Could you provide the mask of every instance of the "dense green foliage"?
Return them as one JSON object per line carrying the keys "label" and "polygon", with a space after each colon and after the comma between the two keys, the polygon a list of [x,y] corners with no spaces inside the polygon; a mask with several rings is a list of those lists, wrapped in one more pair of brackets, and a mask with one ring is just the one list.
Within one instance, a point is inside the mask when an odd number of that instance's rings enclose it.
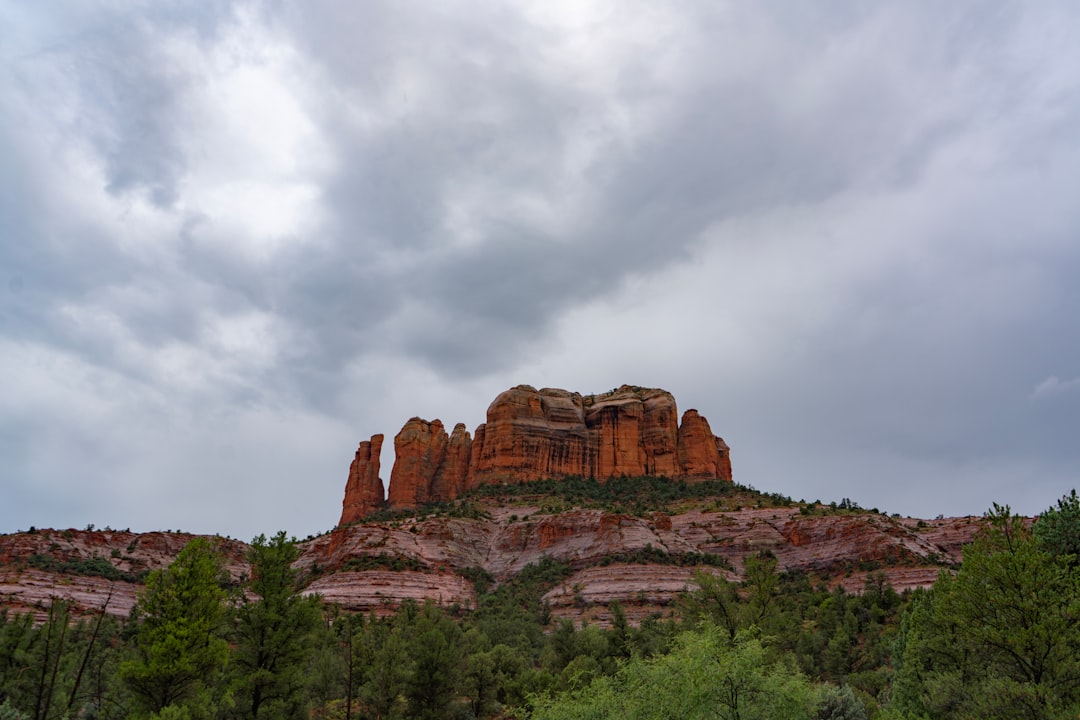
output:
{"label": "dense green foliage", "polygon": [[49,555],[33,554],[25,561],[28,566],[60,574],[71,575],[97,576],[113,580],[119,580],[132,583],[138,582],[148,576],[146,572],[134,573],[122,571],[116,567],[107,559],[103,557],[96,557],[79,560],[58,560]]}
{"label": "dense green foliage", "polygon": [[1047,553],[1025,522],[1006,507],[994,506],[987,531],[965,548],[963,564],[955,576],[943,572],[932,589],[915,597],[900,639],[895,697],[898,707],[914,714],[923,713],[935,718],[1075,718],[1080,712],[1080,572],[1072,555]]}
{"label": "dense green foliage", "polygon": [[252,720],[287,720],[305,717],[306,704],[303,695],[305,662],[310,651],[312,634],[319,622],[319,603],[317,598],[298,595],[297,575],[291,566],[300,554],[295,545],[287,539],[282,531],[268,541],[262,534],[252,542],[247,558],[253,567],[249,594],[241,594],[237,608],[233,637],[235,645],[231,667],[235,682],[237,709]]}
{"label": "dense green foliage", "polygon": [[810,720],[819,706],[821,690],[813,685],[784,658],[770,657],[759,640],[745,633],[731,639],[725,629],[706,623],[693,631],[681,633],[675,639],[671,652],[654,658],[635,657],[622,665],[614,675],[596,678],[589,685],[557,696],[541,698],[531,717],[535,720],[553,720],[623,718],[630,720],[653,718],[715,718],[722,720]]}
{"label": "dense green foliage", "polygon": [[1074,564],[1080,561],[1080,498],[1075,489],[1059,501],[1056,507],[1052,507],[1040,515],[1034,529],[1034,536],[1040,548],[1051,555],[1072,555]]}
{"label": "dense green foliage", "polygon": [[[64,603],[54,603],[42,624],[0,611],[0,720],[141,720],[348,720],[404,718],[804,718],[815,720],[917,720],[921,718],[1075,718],[1080,709],[1080,573],[1070,541],[1080,513],[1073,494],[1031,524],[996,506],[988,515],[988,530],[967,548],[959,572],[944,570],[934,588],[903,598],[881,576],[872,573],[858,596],[815,583],[805,573],[779,572],[776,559],[768,553],[745,558],[741,583],[731,583],[701,562],[695,586],[673,607],[632,624],[619,603],[606,607],[607,627],[554,618],[542,596],[571,576],[571,567],[548,558],[500,584],[480,567],[461,572],[478,591],[475,608],[406,602],[394,613],[351,614],[302,594],[293,564],[298,548],[282,534],[254,539],[250,547],[251,576],[238,587],[226,577],[212,541],[194,539],[167,569],[151,574],[131,617],[124,622],[101,612],[74,623]],[[662,552],[610,557],[606,562],[667,562]],[[387,555],[372,567],[409,569]]]}
{"label": "dense green foliage", "polygon": [[730,561],[725,557],[711,553],[691,552],[672,554],[648,544],[644,547],[627,552],[606,555],[596,561],[599,566],[607,566],[613,564],[649,564],[672,565],[684,567],[694,567],[709,566],[733,569]]}
{"label": "dense green foliage", "polygon": [[682,501],[691,500],[734,498],[750,499],[762,506],[788,507],[793,503],[789,497],[774,493],[763,493],[725,480],[709,480],[690,483],[684,480],[674,480],[663,477],[620,477],[603,480],[574,476],[563,478],[516,484],[484,484],[468,491],[464,498],[489,498],[505,501],[542,498],[541,512],[559,512],[573,507],[596,508],[639,515],[643,515],[667,508]]}
{"label": "dense green foliage", "polygon": [[538,515],[554,514],[574,509],[595,509],[643,516],[712,501],[708,506],[710,510],[729,510],[744,507],[797,507],[805,515],[824,515],[878,513],[877,507],[866,510],[848,498],[827,504],[796,502],[786,495],[759,491],[752,487],[722,480],[687,481],[660,476],[618,477],[603,480],[578,475],[508,484],[497,483],[485,484],[468,490],[455,500],[425,503],[416,508],[381,508],[370,513],[358,522],[371,523],[413,521],[436,517],[475,519],[490,519],[490,514],[478,500],[522,505],[539,504]]}
{"label": "dense green foliage", "polygon": [[229,657],[226,638],[225,585],[227,581],[220,559],[206,539],[198,538],[188,543],[169,567],[151,574],[135,608],[136,627],[132,657],[120,665],[120,676],[129,687],[138,705],[148,713],[159,713],[167,707],[190,701],[206,689]]}

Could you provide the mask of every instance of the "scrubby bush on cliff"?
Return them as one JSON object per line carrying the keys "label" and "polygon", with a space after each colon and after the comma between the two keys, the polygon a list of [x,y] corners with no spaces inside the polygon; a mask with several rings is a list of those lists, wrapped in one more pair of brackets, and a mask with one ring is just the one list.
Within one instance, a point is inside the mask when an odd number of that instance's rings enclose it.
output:
{"label": "scrubby bush on cliff", "polygon": [[131,583],[139,582],[145,577],[147,573],[134,573],[122,571],[115,567],[108,559],[98,556],[85,559],[61,560],[49,555],[39,554],[32,554],[25,562],[29,566],[63,575],[77,575],[103,577],[110,580],[119,580]]}
{"label": "scrubby bush on cliff", "polygon": [[690,483],[686,481],[654,476],[630,477],[617,477],[601,480],[576,476],[511,484],[485,484],[465,492],[466,497],[493,498],[505,501],[522,497],[540,496],[552,500],[560,500],[572,506],[593,507],[615,512],[641,514],[653,512],[679,500],[722,497],[740,493],[748,493],[785,507],[791,499],[757,493],[751,489],[722,480],[708,480]]}

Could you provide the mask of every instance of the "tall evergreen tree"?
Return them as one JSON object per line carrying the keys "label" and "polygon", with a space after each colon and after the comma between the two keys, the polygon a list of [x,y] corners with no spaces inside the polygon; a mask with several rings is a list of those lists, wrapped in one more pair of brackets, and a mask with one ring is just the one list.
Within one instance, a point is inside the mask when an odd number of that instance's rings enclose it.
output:
{"label": "tall evergreen tree", "polygon": [[894,691],[895,704],[902,710],[943,718],[1075,718],[1080,709],[1080,571],[1067,555],[1051,555],[1040,548],[1023,518],[1013,515],[1007,507],[995,506],[988,516],[990,528],[964,549],[963,565],[955,577],[944,571],[933,588],[914,601],[900,640],[900,665]]}
{"label": "tall evergreen tree", "polygon": [[134,658],[123,663],[120,668],[121,676],[135,696],[144,711],[158,713],[168,706],[184,704],[211,681],[228,657],[228,644],[224,637],[227,621],[224,586],[227,580],[221,559],[207,539],[195,538],[186,545],[171,565],[150,575],[135,607],[134,618],[139,624],[136,632]]}
{"label": "tall evergreen tree", "polygon": [[363,636],[353,644],[359,658],[360,678],[358,698],[364,709],[363,717],[379,720],[402,717],[402,697],[412,670],[412,664],[408,648],[404,637],[405,631],[400,624],[390,622],[384,619],[376,619],[373,615],[364,629]]}
{"label": "tall evergreen tree", "polygon": [[237,612],[234,660],[238,690],[238,708],[243,715],[254,720],[284,720],[303,717],[305,713],[302,691],[304,686],[303,667],[311,645],[311,636],[319,620],[318,597],[302,597],[298,592],[296,571],[291,566],[300,553],[282,530],[269,540],[261,534],[252,541],[247,558],[252,567],[250,594],[242,596]]}
{"label": "tall evergreen tree", "polygon": [[1051,507],[1040,515],[1034,527],[1034,534],[1040,548],[1053,555],[1072,555],[1072,564],[1080,564],[1080,498],[1074,488],[1070,494],[1061,498],[1055,507]]}
{"label": "tall evergreen tree", "polygon": [[409,706],[409,717],[425,720],[435,720],[443,717],[457,690],[462,659],[461,646],[461,627],[429,599],[422,607],[415,621],[409,629],[410,637],[409,653],[413,660],[411,676],[406,685],[406,695]]}

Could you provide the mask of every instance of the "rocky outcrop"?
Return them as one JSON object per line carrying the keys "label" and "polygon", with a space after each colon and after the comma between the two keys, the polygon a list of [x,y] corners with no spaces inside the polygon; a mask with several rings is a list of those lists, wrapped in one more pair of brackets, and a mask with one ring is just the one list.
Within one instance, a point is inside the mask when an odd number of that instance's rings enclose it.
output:
{"label": "rocky outcrop", "polygon": [[391,475],[387,502],[393,508],[412,508],[430,501],[433,481],[443,461],[448,441],[448,436],[440,420],[429,421],[413,416],[394,438],[395,460]]}
{"label": "rocky outcrop", "polygon": [[447,434],[440,420],[428,421],[415,417],[408,421],[395,438],[395,462],[392,470],[387,504],[393,508],[413,508],[429,502],[446,500],[456,497],[465,489],[473,440],[462,423],[456,425],[451,436]]}
{"label": "rocky outcrop", "polygon": [[580,394],[554,389],[536,390],[528,386],[519,386],[501,393],[487,409],[487,421],[476,429],[468,481],[469,488],[491,481],[518,482],[577,474],[591,476],[595,475],[585,423],[584,400]]}
{"label": "rocky outcrop", "polygon": [[451,498],[456,497],[466,489],[469,471],[473,441],[464,424],[458,423],[449,437],[444,455],[432,481],[430,496],[436,498]]}
{"label": "rocky outcrop", "polygon": [[[558,389],[519,385],[500,394],[488,408],[486,422],[478,426],[473,437],[460,422],[449,436],[440,420],[410,419],[394,439],[395,457],[385,504],[392,508],[413,508],[429,502],[452,500],[466,489],[493,482],[512,483],[571,476],[605,479],[613,477],[650,475],[695,480],[714,478],[732,480],[728,446],[711,432],[708,422],[694,410],[687,411],[680,426],[674,397],[668,391],[626,385],[607,393],[590,396]],[[363,442],[351,469],[340,525],[349,524],[384,504],[381,483],[378,479],[378,452],[374,436],[369,450]]]}
{"label": "rocky outcrop", "polygon": [[[573,574],[545,596],[555,616],[604,623],[610,601],[618,601],[633,622],[669,607],[685,589],[692,587],[695,570],[715,573],[735,581],[741,580],[745,558],[766,551],[777,557],[778,570],[804,572],[821,581],[861,593],[869,573],[882,572],[897,591],[932,585],[944,565],[961,561],[963,545],[971,541],[984,522],[976,516],[923,521],[874,514],[803,515],[799,508],[743,507],[721,511],[699,507],[675,514],[658,512],[646,517],[582,508],[551,514],[534,504],[485,504],[485,518],[475,519],[442,517],[410,518],[391,524],[362,524],[342,528],[303,544],[303,553],[295,565],[302,571],[318,568],[321,574],[310,590],[335,593],[335,600],[357,611],[388,612],[405,600],[423,597],[468,603],[468,589],[455,583],[456,574],[466,569],[482,568],[501,582],[547,557],[572,566]],[[393,580],[383,569],[349,572],[350,562],[365,556],[389,558],[424,570],[403,571]],[[726,559],[729,568],[681,562],[678,557],[708,557]],[[658,558],[646,564],[634,559],[644,554]]]}
{"label": "rocky outcrop", "polygon": [[[58,601],[67,601],[75,618],[102,612],[126,617],[134,605],[143,580],[149,572],[168,566],[195,535],[177,532],[134,533],[126,530],[59,530],[44,529],[0,536],[0,609],[15,613],[30,613],[38,623],[47,618],[49,606]],[[245,558],[248,546],[239,541],[213,536],[204,536],[221,555],[227,571],[235,583],[250,575],[251,569]]]}
{"label": "rocky outcrop", "polygon": [[383,434],[376,434],[368,441],[361,442],[351,465],[344,498],[342,515],[339,524],[344,525],[354,522],[364,517],[384,504],[384,492],[382,482],[379,476],[381,447],[384,439]]}
{"label": "rocky outcrop", "polygon": [[421,603],[429,599],[446,606],[457,604],[469,607],[476,607],[476,595],[471,583],[462,577],[451,572],[426,573],[410,571],[370,570],[359,572],[344,571],[316,579],[303,591],[304,595],[318,595],[324,603],[332,603],[346,610],[381,615],[391,615],[406,599]]}
{"label": "rocky outcrop", "polygon": [[691,423],[685,431],[679,425],[675,398],[667,391],[625,385],[608,393],[584,396],[559,389],[536,389],[522,384],[499,395],[487,410],[487,422],[476,430],[468,482],[469,487],[491,482],[518,482],[572,475],[601,479],[646,475],[694,479],[715,478],[732,480],[727,445],[719,438],[713,436],[707,422],[695,411],[688,411],[682,424]]}
{"label": "rocky outcrop", "polygon": [[678,435],[678,448],[679,464],[683,475],[692,478],[722,478],[730,481],[732,477],[728,447],[721,438],[714,436],[707,420],[694,409],[689,409],[683,416]]}
{"label": "rocky outcrop", "polygon": [[[873,513],[805,514],[797,507],[745,507],[716,511],[714,501],[678,513],[655,512],[645,517],[587,507],[552,513],[526,501],[512,504],[487,502],[481,518],[411,517],[388,523],[354,524],[300,543],[301,553],[294,566],[310,582],[304,590],[356,612],[391,613],[407,598],[476,607],[476,595],[466,578],[479,567],[501,582],[547,557],[570,565],[574,573],[545,596],[555,616],[605,623],[609,602],[619,601],[633,622],[665,609],[689,586],[697,569],[741,580],[745,558],[767,550],[777,558],[778,569],[809,573],[818,580],[860,593],[870,572],[882,572],[896,590],[930,586],[944,565],[960,562],[963,548],[985,524],[981,518],[902,519]],[[135,533],[120,531],[41,530],[0,536],[0,609],[31,613],[41,622],[54,600],[69,600],[77,617],[104,611],[121,617],[130,613],[146,571],[168,566],[193,535],[177,533]],[[211,537],[234,581],[250,575],[244,542]],[[102,562],[116,569],[115,578],[100,575]],[[714,560],[707,564],[694,564],[707,555]]]}

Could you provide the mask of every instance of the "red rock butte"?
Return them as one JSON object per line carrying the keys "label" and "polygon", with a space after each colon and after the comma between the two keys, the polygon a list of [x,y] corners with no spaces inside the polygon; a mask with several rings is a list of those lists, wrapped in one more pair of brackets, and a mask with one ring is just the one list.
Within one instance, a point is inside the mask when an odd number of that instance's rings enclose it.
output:
{"label": "red rock butte", "polygon": [[707,420],[692,409],[684,413],[680,424],[674,397],[668,391],[624,385],[608,393],[588,395],[557,389],[519,385],[500,394],[487,409],[487,419],[471,436],[460,422],[449,435],[440,420],[409,419],[394,440],[395,459],[386,498],[379,475],[382,434],[361,443],[350,468],[339,526],[352,523],[381,508],[412,508],[425,503],[452,500],[468,489],[491,483],[513,483],[572,476],[603,479],[621,476],[661,476],[685,480],[732,479],[729,449],[721,438],[713,435]]}

